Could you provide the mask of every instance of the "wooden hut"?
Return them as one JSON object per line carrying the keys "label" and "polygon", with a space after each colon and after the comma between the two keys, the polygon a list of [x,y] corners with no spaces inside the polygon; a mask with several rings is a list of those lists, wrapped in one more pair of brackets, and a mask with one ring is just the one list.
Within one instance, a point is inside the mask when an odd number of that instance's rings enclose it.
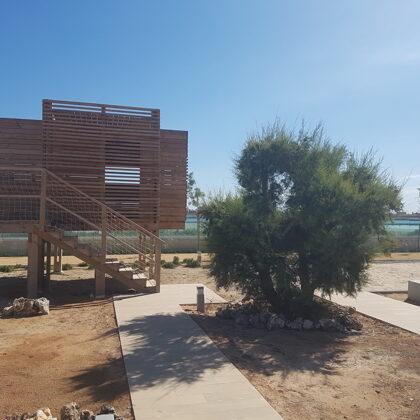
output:
{"label": "wooden hut", "polygon": [[[126,287],[142,291],[158,292],[160,285],[160,255],[162,243],[158,236],[159,229],[179,229],[184,227],[186,214],[187,131],[160,129],[160,110],[156,109],[51,100],[42,100],[42,120],[0,118],[0,232],[28,233],[28,271],[27,292],[30,297],[36,296],[39,291],[49,287],[51,261],[53,257],[57,271],[63,250],[94,266],[96,297],[105,295],[105,274]],[[138,254],[138,268],[134,269],[122,263],[117,256]]]}

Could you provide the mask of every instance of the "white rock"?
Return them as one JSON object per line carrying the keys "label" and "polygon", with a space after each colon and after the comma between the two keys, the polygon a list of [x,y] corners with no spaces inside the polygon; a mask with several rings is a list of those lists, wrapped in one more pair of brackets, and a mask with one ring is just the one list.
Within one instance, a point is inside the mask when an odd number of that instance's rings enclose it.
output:
{"label": "white rock", "polygon": [[34,307],[36,307],[42,315],[43,314],[49,314],[49,300],[44,297],[37,299],[34,302]]}
{"label": "white rock", "polygon": [[284,328],[285,324],[285,321],[282,316],[278,315],[274,315],[268,320],[267,325],[267,329],[271,331],[271,330]]}
{"label": "white rock", "polygon": [[14,307],[12,306],[8,306],[3,309],[3,315],[6,316],[13,316],[14,312]]}

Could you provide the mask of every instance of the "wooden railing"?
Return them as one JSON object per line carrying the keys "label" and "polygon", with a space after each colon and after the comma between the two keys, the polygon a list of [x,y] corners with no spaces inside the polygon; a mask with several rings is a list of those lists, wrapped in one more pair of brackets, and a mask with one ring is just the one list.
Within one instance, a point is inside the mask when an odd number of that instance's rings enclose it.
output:
{"label": "wooden railing", "polygon": [[37,223],[41,230],[55,229],[67,232],[79,232],[79,242],[88,244],[96,255],[104,262],[107,256],[116,254],[125,255],[135,254],[139,256],[139,268],[147,274],[149,278],[156,280],[156,289],[159,290],[160,278],[160,259],[162,240],[151,232],[70,184],[45,168],[32,168],[0,167],[0,222],[26,222]]}

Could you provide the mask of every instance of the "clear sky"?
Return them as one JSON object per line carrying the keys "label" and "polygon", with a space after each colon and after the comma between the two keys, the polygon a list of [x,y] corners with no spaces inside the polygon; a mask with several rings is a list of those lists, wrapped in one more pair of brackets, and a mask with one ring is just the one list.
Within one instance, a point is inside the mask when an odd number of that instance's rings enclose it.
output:
{"label": "clear sky", "polygon": [[206,191],[233,189],[232,159],[240,150],[248,134],[263,124],[278,118],[291,128],[299,126],[303,118],[309,124],[324,123],[326,133],[333,141],[342,142],[354,151],[376,150],[394,177],[405,182],[404,197],[407,211],[420,210],[416,187],[420,187],[420,1],[396,0],[323,1],[241,0],[155,0],[151,1],[107,0],[60,1],[40,0],[0,0],[0,117],[41,118],[41,99],[48,98],[161,108],[162,128],[189,130],[189,164],[201,188]]}

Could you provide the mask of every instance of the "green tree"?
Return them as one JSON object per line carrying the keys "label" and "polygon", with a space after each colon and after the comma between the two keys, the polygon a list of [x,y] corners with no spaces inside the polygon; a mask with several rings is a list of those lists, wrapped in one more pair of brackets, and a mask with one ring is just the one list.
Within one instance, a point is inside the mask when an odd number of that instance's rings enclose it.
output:
{"label": "green tree", "polygon": [[[401,208],[400,187],[381,169],[372,152],[360,156],[350,153],[343,145],[334,145],[324,138],[321,126],[312,131],[303,129],[296,135],[275,124],[249,138],[235,164],[235,172],[240,188],[239,193],[209,198],[201,211],[206,220],[206,230],[209,249],[212,254],[211,271],[219,287],[237,286],[249,296],[268,301],[274,309],[296,315],[312,311],[314,291],[318,289],[326,295],[336,292],[354,295],[367,282],[366,269],[375,252],[388,250],[390,244],[384,225],[391,213]],[[377,244],[371,241],[373,234],[381,239]]]}
{"label": "green tree", "polygon": [[197,251],[200,251],[200,205],[205,196],[204,192],[203,192],[198,188],[192,171],[188,174],[187,187],[188,205],[195,207],[196,211],[197,233]]}

